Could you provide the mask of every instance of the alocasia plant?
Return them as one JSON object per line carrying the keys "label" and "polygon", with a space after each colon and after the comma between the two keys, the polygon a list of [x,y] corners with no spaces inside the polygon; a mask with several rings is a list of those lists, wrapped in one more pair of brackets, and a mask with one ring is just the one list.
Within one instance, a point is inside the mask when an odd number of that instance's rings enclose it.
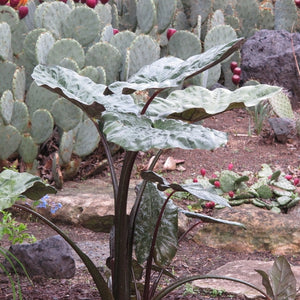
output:
{"label": "alocasia plant", "polygon": [[[138,187],[137,197],[129,218],[126,212],[129,185],[131,173],[138,151],[147,151],[151,149],[165,149],[174,148],[211,150],[223,145],[228,141],[225,133],[204,127],[198,123],[193,123],[230,109],[252,106],[280,91],[280,87],[261,85],[241,88],[233,92],[221,89],[210,91],[200,87],[192,86],[182,90],[184,81],[212,67],[231,55],[243,43],[241,38],[229,43],[212,48],[205,52],[185,60],[170,56],[162,58],[150,65],[144,67],[125,82],[114,82],[108,86],[97,84],[73,71],[56,66],[37,65],[32,75],[36,83],[64,97],[82,109],[95,123],[98,128],[109,162],[114,190],[115,216],[111,242],[111,256],[108,261],[112,272],[112,291],[105,285],[105,281],[100,272],[92,265],[90,260],[74,244],[71,244],[86,264],[96,284],[102,299],[130,300],[131,294],[141,298],[139,290],[131,287],[131,283],[137,276],[132,276],[133,254],[134,249],[139,265],[147,261],[145,281],[142,299],[150,299],[154,297],[157,281],[150,288],[150,280],[153,258],[159,270],[168,265],[176,253],[177,241],[177,207],[161,191],[171,187],[175,191],[186,191],[206,201],[213,201],[217,204],[228,205],[225,199],[204,189],[201,185],[196,183],[191,186],[170,184],[151,170],[143,175],[144,180]],[[116,177],[111,153],[108,146],[108,141],[117,144],[126,151],[120,178]],[[131,94],[137,91],[148,91],[149,97],[146,102],[135,101]],[[242,224],[211,218],[199,214],[195,217],[212,222],[225,222],[234,225]],[[163,90],[165,95],[170,90],[174,91],[164,98],[158,96]],[[156,161],[161,153],[161,150],[157,150]],[[56,226],[47,222],[54,228]],[[155,299],[161,299],[157,295]]]}

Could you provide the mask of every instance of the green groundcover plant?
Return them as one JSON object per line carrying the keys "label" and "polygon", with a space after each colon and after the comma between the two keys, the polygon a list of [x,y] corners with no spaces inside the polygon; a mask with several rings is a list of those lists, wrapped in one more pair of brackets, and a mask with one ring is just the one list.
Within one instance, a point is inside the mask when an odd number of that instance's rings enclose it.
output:
{"label": "green groundcover plant", "polygon": [[[200,184],[171,184],[152,170],[163,149],[175,148],[212,150],[227,143],[227,134],[204,127],[198,122],[204,119],[234,108],[251,107],[279,92],[279,86],[259,85],[240,88],[232,92],[225,89],[218,89],[211,91],[199,86],[193,86],[183,89],[184,81],[216,65],[227,58],[242,45],[243,39],[238,39],[229,43],[212,48],[202,54],[193,56],[185,60],[170,56],[162,58],[150,65],[144,67],[125,82],[114,82],[108,86],[97,84],[85,77],[79,76],[76,72],[57,66],[37,65],[32,75],[36,83],[62,96],[81,108],[97,127],[108,159],[114,191],[114,200],[115,214],[114,225],[111,231],[110,256],[106,262],[112,273],[108,282],[87,256],[55,225],[40,215],[38,216],[64,237],[85,263],[96,285],[103,300],[129,300],[132,296],[138,299],[160,299],[180,285],[206,276],[201,275],[177,280],[168,287],[156,292],[161,275],[175,277],[165,269],[176,255],[178,240],[178,208],[170,199],[175,192],[182,191],[187,192],[205,201],[212,201],[219,205],[229,206],[228,201],[217,194],[209,191]],[[128,217],[127,212],[128,191],[131,174],[138,151],[147,151],[151,149],[158,149],[150,170],[141,174],[143,181],[137,188],[136,201]],[[117,178],[108,142],[117,144],[126,151],[120,177]],[[239,226],[243,224],[213,218],[199,214],[194,215],[201,220],[209,222],[219,222]],[[148,96],[146,101],[142,101],[135,95],[142,92]],[[16,206],[38,215],[32,210],[21,205]],[[172,188],[170,195],[166,197],[164,191]],[[155,271],[158,275],[155,280],[151,277]],[[163,91],[164,98],[158,96]],[[258,290],[269,299],[267,294]],[[226,278],[232,280],[241,282],[237,279]],[[138,284],[143,280],[142,287]]]}
{"label": "green groundcover plant", "polygon": [[15,263],[19,265],[29,280],[30,279],[22,263],[11,253],[8,250],[1,246],[1,241],[5,236],[12,244],[21,243],[25,241],[30,242],[35,242],[35,237],[25,232],[26,228],[26,224],[20,223],[13,218],[11,213],[5,210],[13,205],[18,200],[21,198],[29,198],[37,201],[46,194],[57,192],[54,188],[44,183],[39,177],[26,173],[19,173],[14,170],[9,170],[7,169],[0,173],[0,255],[9,263],[16,277],[15,280],[4,265],[0,263],[0,268],[9,279],[12,290],[13,299],[22,299],[22,295]]}

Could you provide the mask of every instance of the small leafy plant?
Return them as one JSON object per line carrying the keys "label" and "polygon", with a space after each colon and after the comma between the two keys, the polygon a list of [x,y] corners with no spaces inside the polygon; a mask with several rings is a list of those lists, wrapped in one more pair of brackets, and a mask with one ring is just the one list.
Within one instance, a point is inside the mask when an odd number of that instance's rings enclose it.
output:
{"label": "small leafy plant", "polygon": [[[25,232],[26,228],[26,225],[22,223],[18,223],[12,216],[10,212],[4,210],[14,205],[16,201],[21,198],[25,199],[25,197],[35,200],[39,199],[48,193],[55,193],[55,189],[52,187],[44,183],[39,177],[26,173],[19,173],[14,170],[7,169],[0,173],[0,214],[1,212],[0,221],[0,244],[1,246],[1,239],[5,236],[7,236],[9,241],[13,244],[17,243],[21,243],[25,241],[33,242],[35,241],[35,237]],[[9,280],[12,288],[13,299],[17,299],[18,294],[19,299],[23,299],[18,276],[15,281],[12,276],[8,271],[3,264],[0,263],[0,268],[5,273]],[[30,282],[30,279],[23,265],[14,255],[4,248],[0,247],[0,255],[6,259],[11,266],[15,274],[18,275],[14,263],[15,261],[22,268],[28,279]],[[17,283],[17,289],[15,288]]]}
{"label": "small leafy plant", "polygon": [[[232,206],[236,206],[244,204],[252,204],[258,207],[267,209],[277,213],[285,213],[292,207],[299,203],[300,199],[296,189],[300,179],[289,174],[285,174],[279,170],[273,171],[269,165],[263,163],[261,170],[256,174],[249,172],[238,173],[233,171],[230,163],[230,168],[214,174],[213,178],[209,178],[201,175],[196,178],[198,183],[205,187],[209,190],[227,199],[228,204]],[[202,205],[208,208],[221,208],[226,206],[224,206],[217,204],[211,207],[208,202]],[[191,181],[192,180],[188,180],[187,183]]]}
{"label": "small leafy plant", "polygon": [[[128,300],[133,296],[143,300],[160,299],[179,286],[202,277],[198,276],[179,279],[168,287],[156,292],[161,275],[173,276],[166,269],[176,254],[178,241],[178,207],[170,200],[175,192],[187,192],[205,201],[211,201],[220,205],[229,206],[227,200],[198,184],[181,184],[169,183],[162,177],[152,171],[163,149],[175,148],[212,150],[227,143],[227,137],[224,133],[201,126],[198,122],[204,119],[227,110],[252,106],[280,91],[279,87],[264,85],[240,88],[233,92],[223,89],[211,91],[199,86],[192,86],[182,89],[186,80],[216,65],[228,57],[239,48],[243,40],[238,39],[229,43],[212,48],[203,53],[184,60],[172,56],[164,57],[144,67],[125,82],[118,81],[108,85],[96,84],[91,80],[67,69],[57,66],[37,65],[32,75],[37,85],[42,86],[60,95],[81,108],[97,127],[108,159],[114,192],[115,219],[111,233],[110,256],[106,261],[111,271],[112,288],[90,259],[55,225],[34,211],[21,205],[17,206],[38,216],[65,238],[82,259],[92,276],[103,300]],[[136,200],[129,216],[127,214],[127,201],[130,178],[138,152],[157,148],[156,155],[149,170],[141,174],[143,181],[137,188]],[[120,177],[117,178],[108,142],[117,144],[126,150]],[[240,226],[241,224],[212,218],[204,215],[183,211],[187,215],[204,221],[225,223]],[[135,95],[141,92],[148,96],[146,101],[140,100]],[[173,190],[168,197],[163,192],[168,189]],[[151,278],[154,272],[158,274],[155,280]],[[140,281],[143,281],[142,290],[138,288]],[[164,97],[157,96],[164,91]]]}
{"label": "small leafy plant", "polygon": [[0,227],[0,245],[1,243],[1,238],[2,240],[4,236],[7,236],[9,241],[13,244],[19,243],[23,243],[26,239],[27,242],[34,242],[36,241],[35,237],[25,232],[27,228],[27,225],[23,223],[18,222],[13,218],[11,213],[6,211],[0,211],[0,216],[1,220]]}

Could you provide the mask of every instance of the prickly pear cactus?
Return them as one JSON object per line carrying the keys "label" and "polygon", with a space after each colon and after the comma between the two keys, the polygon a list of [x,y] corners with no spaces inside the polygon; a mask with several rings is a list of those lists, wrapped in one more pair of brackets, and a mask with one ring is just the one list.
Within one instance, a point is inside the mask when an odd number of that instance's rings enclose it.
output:
{"label": "prickly pear cactus", "polygon": [[144,66],[150,64],[155,61],[159,59],[160,53],[160,49],[158,43],[150,37],[146,35],[140,35],[135,38],[128,49],[127,48],[126,60],[124,64],[124,69],[122,72],[123,76],[123,80],[127,80],[124,78],[129,78],[138,71]]}
{"label": "prickly pear cactus", "polygon": [[139,0],[137,3],[137,19],[138,25],[142,32],[146,34],[150,32],[153,28],[156,23],[156,15],[157,17],[155,2],[152,0]]}
{"label": "prickly pear cactus", "polygon": [[96,66],[101,66],[105,69],[106,75],[106,80],[107,80],[106,84],[109,84],[117,80],[119,76],[119,72],[121,68],[122,60],[121,54],[117,48],[106,42],[100,42],[90,47],[86,54],[86,65]]}
{"label": "prickly pear cactus", "polygon": [[297,10],[293,0],[277,0],[275,3],[275,30],[286,30],[292,32],[293,28],[297,22],[298,17]]}

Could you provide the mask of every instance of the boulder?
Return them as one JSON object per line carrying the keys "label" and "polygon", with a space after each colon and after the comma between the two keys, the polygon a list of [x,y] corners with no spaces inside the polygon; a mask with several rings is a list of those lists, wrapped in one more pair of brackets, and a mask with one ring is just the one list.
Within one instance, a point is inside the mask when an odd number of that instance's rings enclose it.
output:
{"label": "boulder", "polygon": [[225,208],[220,210],[216,210],[213,217],[221,219],[239,222],[245,225],[246,229],[236,226],[221,224],[205,224],[193,237],[197,243],[206,245],[215,248],[223,249],[240,252],[269,251],[275,255],[279,255],[300,254],[300,226],[299,221],[287,214],[279,214],[263,209],[257,207],[250,204],[248,205],[244,204],[233,208]]}
{"label": "boulder", "polygon": [[[262,283],[262,277],[254,270],[262,270],[267,273],[272,269],[273,261],[265,262],[267,261],[247,260],[239,260],[237,261],[229,262],[215,270],[208,273],[208,275],[216,275],[234,278],[247,282],[259,288],[263,291],[266,291]],[[242,295],[247,299],[265,299],[258,291],[246,285],[239,283],[227,280],[213,279],[207,279],[203,280],[198,280],[193,282],[193,285],[198,288],[208,289],[215,290],[219,290],[233,294],[241,296]],[[300,278],[300,266],[291,266],[293,272],[297,282],[297,289],[299,288]]]}
{"label": "boulder", "polygon": [[291,141],[295,139],[297,135],[296,122],[296,121],[291,119],[285,118],[277,118],[273,117],[275,118],[269,118],[268,121],[271,127],[274,132],[276,140],[281,143],[291,142]]}
{"label": "boulder", "polygon": [[[300,100],[300,75],[298,74],[293,51],[295,51],[296,56],[300,57],[300,33],[290,33],[284,30],[268,30],[264,29],[258,31],[251,37],[247,39],[241,49],[241,65],[242,73],[241,78],[242,82],[252,79],[259,81],[261,83],[281,86],[288,90],[291,96],[293,106],[296,107]],[[293,40],[294,49],[293,50],[292,41]]]}
{"label": "boulder", "polygon": [[[13,245],[9,248],[9,252],[13,254],[24,266],[30,277],[35,276],[42,276],[48,278],[60,279],[65,278],[72,278],[75,274],[75,261],[72,254],[71,247],[61,236],[57,235],[31,244],[20,244]],[[23,270],[18,262],[14,261],[14,266],[19,274],[24,274]],[[6,260],[3,265],[11,272],[13,272],[12,265]]]}
{"label": "boulder", "polygon": [[[81,182],[66,182],[62,190],[60,189],[56,195],[49,195],[46,206],[38,209],[38,212],[45,216],[52,221],[58,223],[81,225],[94,231],[99,232],[109,232],[113,224],[114,212],[114,206],[113,189],[111,183],[98,179],[91,179]],[[128,206],[127,208],[129,213],[136,197],[135,190],[135,182],[130,185]],[[55,213],[51,213],[51,207],[55,207],[59,204],[60,208],[55,211]]]}

